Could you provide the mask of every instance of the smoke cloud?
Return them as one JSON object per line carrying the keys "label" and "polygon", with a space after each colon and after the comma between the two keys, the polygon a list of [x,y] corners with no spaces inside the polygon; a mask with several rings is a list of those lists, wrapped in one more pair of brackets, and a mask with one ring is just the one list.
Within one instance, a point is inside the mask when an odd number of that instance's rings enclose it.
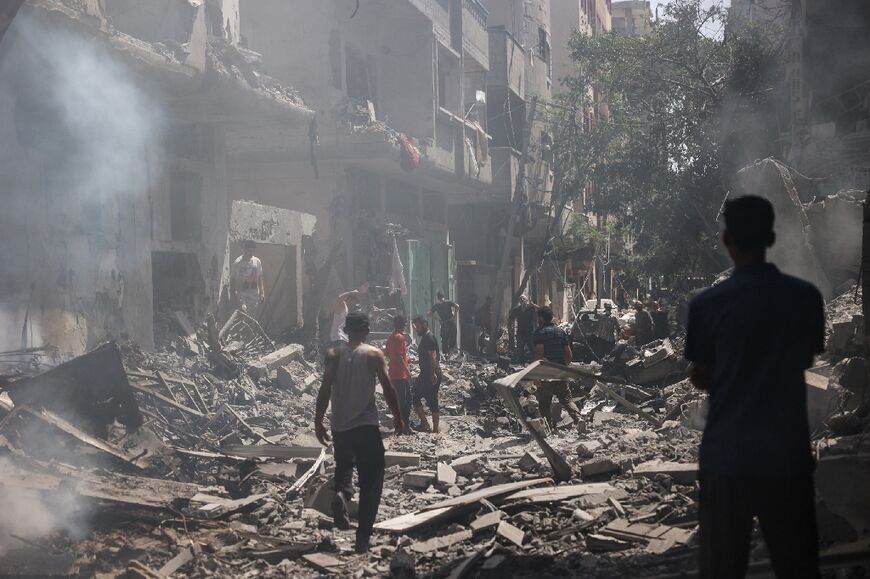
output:
{"label": "smoke cloud", "polygon": [[57,178],[66,179],[65,187],[106,201],[113,194],[128,194],[142,191],[146,171],[145,154],[147,144],[154,138],[161,123],[159,110],[125,66],[118,62],[100,40],[77,35],[65,29],[50,27],[28,14],[18,14],[4,42],[9,42],[0,75],[4,79],[15,79],[16,114],[25,117],[18,119],[19,140],[50,155],[51,165],[46,168]]}
{"label": "smoke cloud", "polygon": [[[0,511],[3,515],[0,519],[0,555],[11,549],[24,547],[23,543],[12,535],[27,539],[38,541],[55,532],[65,532],[75,536],[81,536],[85,531],[83,504],[77,495],[68,490],[60,489],[45,498],[40,492],[28,489],[0,485]],[[15,467],[8,459],[0,458],[0,471],[7,472],[14,471]]]}

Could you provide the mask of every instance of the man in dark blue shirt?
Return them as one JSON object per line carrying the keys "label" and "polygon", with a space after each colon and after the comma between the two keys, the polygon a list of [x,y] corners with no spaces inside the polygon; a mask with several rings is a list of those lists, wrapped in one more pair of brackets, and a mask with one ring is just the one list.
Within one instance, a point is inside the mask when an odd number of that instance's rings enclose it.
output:
{"label": "man in dark blue shirt", "polygon": [[[572,360],[571,342],[565,331],[553,324],[553,311],[548,307],[543,307],[538,310],[539,329],[533,335],[535,361],[545,359],[558,364],[569,365]],[[564,381],[538,381],[536,385],[536,395],[541,415],[550,425],[552,429],[556,429],[557,422],[552,415],[551,406],[554,394],[571,417],[575,424],[579,423],[581,419],[579,410],[571,398],[568,383]]]}
{"label": "man in dark blue shirt", "polygon": [[747,568],[753,520],[757,515],[777,578],[818,577],[818,546],[814,501],[813,468],[808,425],[804,370],[812,365],[814,355],[824,350],[824,303],[818,290],[808,282],[783,274],[766,260],[766,249],[775,242],[773,206],[765,199],[748,195],[725,203],[723,240],[736,267],[730,278],[696,297],[690,304],[685,356],[691,363],[690,378],[698,388],[708,391],[710,407],[700,451],[700,577],[743,577]]}

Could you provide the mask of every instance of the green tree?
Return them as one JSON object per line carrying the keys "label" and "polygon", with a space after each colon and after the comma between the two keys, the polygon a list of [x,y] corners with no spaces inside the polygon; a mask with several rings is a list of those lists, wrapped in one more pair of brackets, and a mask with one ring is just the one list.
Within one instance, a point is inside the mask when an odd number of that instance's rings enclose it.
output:
{"label": "green tree", "polygon": [[623,262],[630,275],[647,276],[709,275],[722,270],[727,264],[714,250],[718,230],[716,217],[736,170],[755,159],[775,154],[776,116],[775,101],[779,80],[781,45],[775,35],[744,27],[726,34],[727,10],[718,4],[707,8],[701,0],[672,0],[650,34],[639,39],[610,34],[592,36],[576,34],[570,44],[576,72],[564,81],[568,89],[548,110],[554,136],[556,186],[552,197],[557,207],[577,199],[585,191],[585,210],[607,218],[611,227],[634,240],[632,254]]}

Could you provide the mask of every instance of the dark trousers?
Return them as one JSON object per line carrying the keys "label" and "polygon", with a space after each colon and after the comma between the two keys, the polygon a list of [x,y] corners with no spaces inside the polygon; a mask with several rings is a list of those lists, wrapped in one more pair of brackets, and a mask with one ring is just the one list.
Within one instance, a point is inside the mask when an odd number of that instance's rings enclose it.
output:
{"label": "dark trousers", "polygon": [[440,333],[442,349],[445,355],[449,353],[456,348],[457,326],[455,320],[451,320],[447,321],[441,321],[441,328]]}
{"label": "dark trousers", "polygon": [[401,416],[405,425],[406,429],[409,428],[410,422],[410,413],[412,405],[412,390],[410,380],[402,379],[390,379],[397,393]]}
{"label": "dark trousers", "polygon": [[342,432],[333,432],[335,465],[334,486],[336,493],[341,493],[348,501],[353,495],[353,468],[357,468],[360,488],[359,515],[357,537],[368,538],[371,534],[378,510],[382,492],[385,468],[384,447],[378,426],[363,426]]}
{"label": "dark trousers", "polygon": [[524,364],[531,360],[534,346],[533,345],[533,336],[530,334],[518,334],[516,336],[516,341],[515,358],[518,363]]}
{"label": "dark trousers", "polygon": [[580,412],[576,405],[571,398],[568,382],[560,381],[537,382],[535,395],[538,402],[541,416],[546,419],[554,430],[558,422],[554,418],[552,412],[552,399],[555,396],[575,422],[581,420]]}
{"label": "dark trousers", "polygon": [[757,480],[724,476],[701,472],[699,517],[700,529],[700,578],[705,579],[727,579],[744,577],[747,570],[754,516],[758,518],[775,574],[779,578],[820,578],[818,567],[818,542],[815,512],[814,487],[812,475],[776,480]]}

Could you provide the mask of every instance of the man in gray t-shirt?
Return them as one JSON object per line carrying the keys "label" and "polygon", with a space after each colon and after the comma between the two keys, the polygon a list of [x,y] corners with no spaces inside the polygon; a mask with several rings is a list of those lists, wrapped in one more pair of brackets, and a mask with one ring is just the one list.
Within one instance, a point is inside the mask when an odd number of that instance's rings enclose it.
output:
{"label": "man in gray t-shirt", "polygon": [[385,467],[384,452],[375,400],[375,380],[380,381],[386,401],[393,415],[396,435],[404,431],[397,395],[388,377],[384,355],[379,349],[364,343],[369,331],[369,320],[367,314],[354,312],[347,315],[343,329],[349,341],[331,349],[326,354],[324,379],[316,400],[315,432],[319,441],[326,446],[330,438],[323,424],[323,419],[330,402],[332,407],[331,422],[335,461],[334,485],[336,496],[332,506],[336,526],[343,529],[351,528],[347,513],[347,502],[353,495],[352,478],[355,465],[358,471],[360,490],[359,521],[356,539],[356,551],[363,552],[368,550],[370,537],[380,503]]}

